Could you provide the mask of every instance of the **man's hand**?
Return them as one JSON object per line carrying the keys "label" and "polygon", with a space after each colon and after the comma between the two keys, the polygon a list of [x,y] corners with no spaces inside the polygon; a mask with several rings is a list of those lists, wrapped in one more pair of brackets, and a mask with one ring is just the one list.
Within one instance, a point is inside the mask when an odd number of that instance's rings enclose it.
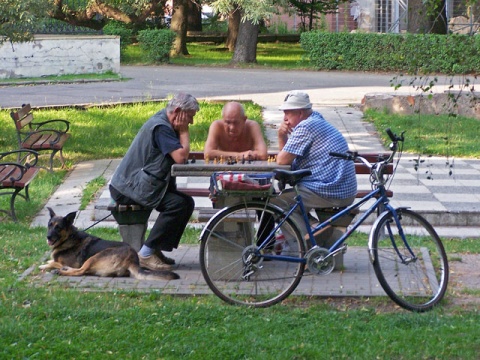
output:
{"label": "man's hand", "polygon": [[282,150],[286,143],[288,139],[288,135],[292,132],[292,130],[286,122],[282,122],[280,125],[278,132],[278,135],[279,149]]}
{"label": "man's hand", "polygon": [[288,125],[286,122],[282,122],[280,125],[278,132],[278,136],[284,137],[288,137],[288,136],[292,131],[292,130]]}
{"label": "man's hand", "polygon": [[173,128],[180,133],[184,132],[188,132],[188,128],[189,124],[193,122],[192,120],[193,120],[191,115],[184,111],[178,111],[173,121]]}

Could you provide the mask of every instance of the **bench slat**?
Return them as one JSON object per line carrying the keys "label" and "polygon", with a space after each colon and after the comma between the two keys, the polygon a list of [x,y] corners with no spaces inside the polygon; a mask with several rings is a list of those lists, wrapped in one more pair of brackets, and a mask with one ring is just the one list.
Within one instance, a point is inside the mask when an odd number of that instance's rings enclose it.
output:
{"label": "bench slat", "polygon": [[43,150],[54,149],[58,150],[62,149],[65,143],[71,135],[67,133],[63,134],[58,138],[59,140],[57,141],[57,134],[45,134],[37,137],[33,136],[26,141],[22,143],[22,147],[31,149],[36,150]]}

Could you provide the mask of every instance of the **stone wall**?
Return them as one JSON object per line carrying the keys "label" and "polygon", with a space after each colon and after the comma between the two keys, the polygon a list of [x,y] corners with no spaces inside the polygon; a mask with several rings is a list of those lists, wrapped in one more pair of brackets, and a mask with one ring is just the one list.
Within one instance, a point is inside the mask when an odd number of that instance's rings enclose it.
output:
{"label": "stone wall", "polygon": [[[362,110],[373,109],[382,111],[385,110],[391,113],[400,114],[412,114],[416,113],[427,114],[447,114],[452,113],[468,117],[475,118],[480,120],[480,93],[463,93],[461,94],[454,92],[449,93],[440,93],[425,95],[403,95],[383,93],[379,94],[374,93],[366,94],[362,100]],[[455,99],[455,102],[451,100],[452,95]]]}
{"label": "stone wall", "polygon": [[120,72],[120,40],[119,36],[95,35],[37,35],[32,42],[18,43],[5,43],[0,46],[0,79],[36,77],[51,75],[102,73],[109,71],[116,73]]}

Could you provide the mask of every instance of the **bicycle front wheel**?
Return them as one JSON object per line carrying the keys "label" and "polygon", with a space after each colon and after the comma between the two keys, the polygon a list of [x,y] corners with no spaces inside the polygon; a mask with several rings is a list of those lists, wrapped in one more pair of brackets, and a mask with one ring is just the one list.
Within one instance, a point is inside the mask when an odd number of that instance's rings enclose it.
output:
{"label": "bicycle front wheel", "polygon": [[[276,234],[273,229],[284,216],[283,212],[277,207],[260,202],[250,202],[226,208],[212,218],[202,232],[200,250],[200,266],[205,280],[212,291],[220,298],[228,303],[260,307],[267,307],[275,304],[283,300],[294,291],[300,281],[306,264],[300,260],[304,257],[305,249],[304,243],[299,231],[291,219],[287,219]],[[261,253],[268,252],[273,255],[280,255],[294,258],[298,261],[278,260],[274,258],[268,260],[259,255],[258,247],[266,239],[268,245]],[[275,243],[275,238],[281,230],[283,234],[293,234],[292,238],[287,238],[281,250]]]}
{"label": "bicycle front wheel", "polygon": [[[411,311],[423,312],[432,309],[443,297],[447,288],[449,267],[446,254],[441,240],[431,225],[420,215],[409,209],[396,209],[401,229],[397,225],[391,212],[384,212],[377,220],[373,227],[370,237],[370,250],[376,275],[381,285],[389,297],[400,306]],[[400,230],[404,230],[405,242],[400,235]]]}

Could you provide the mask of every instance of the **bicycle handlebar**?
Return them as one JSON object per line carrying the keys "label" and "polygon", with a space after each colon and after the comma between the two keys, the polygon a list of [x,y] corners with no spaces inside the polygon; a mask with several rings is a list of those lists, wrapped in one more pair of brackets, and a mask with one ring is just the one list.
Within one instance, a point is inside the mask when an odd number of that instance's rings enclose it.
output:
{"label": "bicycle handlebar", "polygon": [[344,153],[330,152],[329,155],[335,157],[341,158],[347,160],[354,160],[357,158],[358,154],[358,153],[348,151],[350,152]]}
{"label": "bicycle handlebar", "polygon": [[402,132],[400,136],[398,136],[392,132],[390,128],[388,128],[385,130],[388,135],[392,141],[392,142],[396,142],[395,143],[399,141],[403,142],[404,140],[404,135],[405,131]]}
{"label": "bicycle handlebar", "polygon": [[[390,148],[392,152],[388,158],[378,162],[378,164],[382,163],[387,164],[392,161],[393,158],[397,151],[397,142],[404,142],[404,135],[405,131],[402,132],[400,136],[394,134],[390,128],[386,128],[386,132],[392,141]],[[365,164],[368,168],[372,169],[374,164],[371,163],[366,159],[358,155],[357,151],[355,152],[348,151],[345,153],[330,152],[329,155],[335,157],[347,160],[353,161],[358,160]]]}

